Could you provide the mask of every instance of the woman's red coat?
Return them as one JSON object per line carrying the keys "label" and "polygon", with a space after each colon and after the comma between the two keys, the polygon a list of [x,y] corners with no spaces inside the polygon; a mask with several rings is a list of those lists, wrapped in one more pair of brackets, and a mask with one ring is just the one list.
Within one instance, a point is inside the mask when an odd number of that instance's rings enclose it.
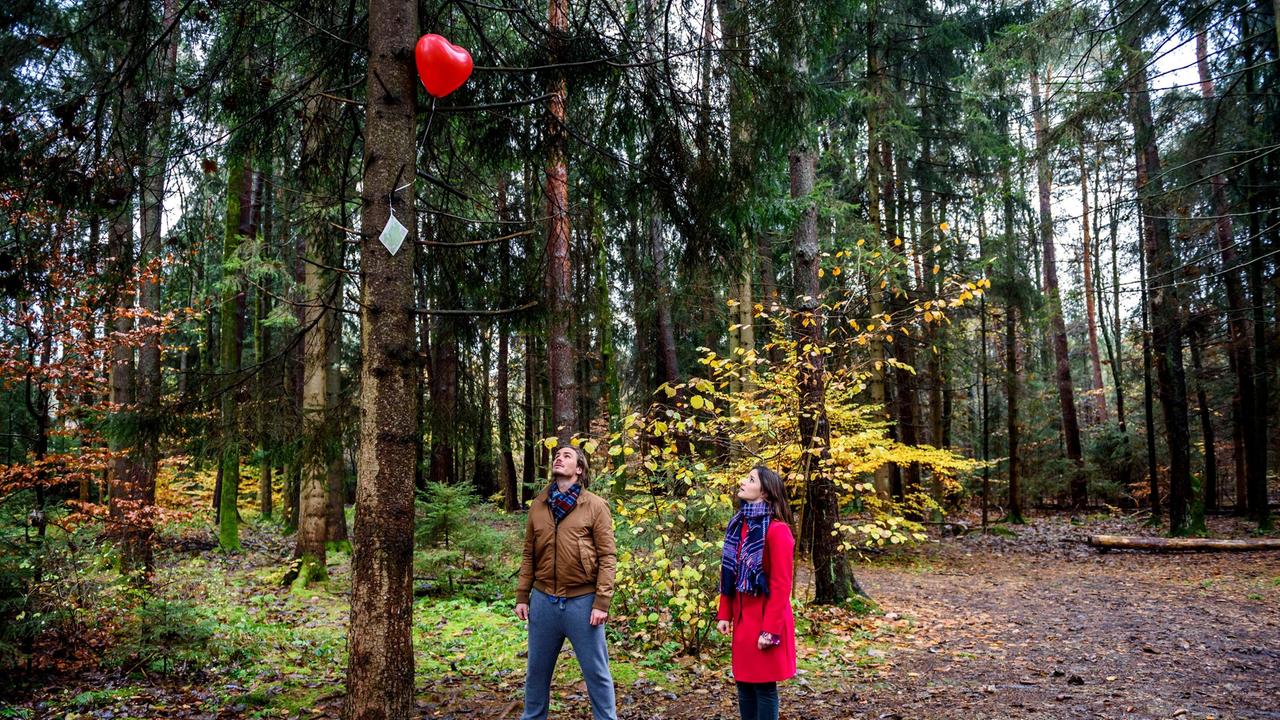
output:
{"label": "woman's red coat", "polygon": [[[793,609],[791,603],[793,568],[794,537],[788,525],[776,520],[770,523],[765,542],[764,566],[770,593],[766,596],[737,593],[732,597],[721,594],[719,602],[718,620],[729,620],[733,625],[732,648],[732,668],[735,681],[757,683],[781,681],[793,677],[796,672],[796,652]],[[766,650],[759,650],[757,642],[762,631],[781,636],[781,644]],[[742,539],[747,535],[744,523]]]}

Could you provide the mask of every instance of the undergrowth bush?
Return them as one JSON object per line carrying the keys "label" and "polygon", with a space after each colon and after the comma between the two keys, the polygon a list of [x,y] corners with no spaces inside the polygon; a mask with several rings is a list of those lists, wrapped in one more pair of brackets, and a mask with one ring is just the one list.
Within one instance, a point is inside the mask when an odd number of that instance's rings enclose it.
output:
{"label": "undergrowth bush", "polygon": [[[665,652],[674,646],[685,654],[697,654],[711,641],[718,599],[719,567],[723,535],[739,482],[756,464],[766,464],[782,476],[797,514],[793,532],[799,540],[805,525],[807,489],[820,472],[832,481],[838,493],[839,519],[833,530],[842,553],[924,541],[924,526],[913,518],[927,517],[938,505],[923,487],[896,500],[874,486],[874,473],[886,464],[915,465],[932,474],[941,490],[960,490],[957,478],[972,473],[980,464],[944,449],[899,443],[891,438],[881,409],[862,401],[873,370],[853,365],[829,371],[825,381],[825,410],[831,431],[829,446],[822,450],[801,432],[799,380],[813,347],[797,347],[786,326],[779,325],[774,340],[762,354],[744,350],[725,357],[704,348],[700,361],[706,374],[679,385],[664,384],[649,411],[630,415],[610,438],[607,453],[614,468],[599,479],[613,479],[612,498],[621,544],[615,607],[637,652]],[[865,335],[857,335],[852,343],[866,345]],[[892,367],[907,367],[894,359],[885,361]],[[971,283],[965,293],[982,292]]]}
{"label": "undergrowth bush", "polygon": [[522,528],[517,521],[521,516],[509,516],[487,504],[479,503],[471,486],[430,483],[416,502],[417,523],[415,527],[415,578],[419,593],[440,596],[463,595],[474,598],[491,600],[510,596],[521,556]]}
{"label": "undergrowth bush", "polygon": [[49,517],[45,535],[41,537],[20,518],[10,516],[11,509],[25,505],[20,493],[6,497],[3,504],[5,515],[0,520],[0,667],[15,667],[37,648],[51,660],[65,659],[84,652],[87,633],[96,624],[101,611],[111,605],[109,595],[116,577],[109,573],[111,548],[99,543],[101,528],[88,523],[68,532],[58,524],[59,516]]}
{"label": "undergrowth bush", "polygon": [[156,597],[144,597],[123,616],[123,622],[117,630],[114,643],[106,657],[106,664],[131,673],[139,671],[154,673],[192,674],[210,663],[235,651],[217,639],[218,624],[208,609],[188,602]]}

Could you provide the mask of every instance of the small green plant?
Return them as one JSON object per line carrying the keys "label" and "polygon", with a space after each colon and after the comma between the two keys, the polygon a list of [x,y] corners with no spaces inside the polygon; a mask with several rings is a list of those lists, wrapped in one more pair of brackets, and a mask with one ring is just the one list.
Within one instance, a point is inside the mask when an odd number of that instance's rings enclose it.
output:
{"label": "small green plant", "polygon": [[420,493],[416,505],[418,520],[415,529],[415,539],[420,547],[442,544],[445,548],[449,548],[453,538],[466,524],[470,508],[479,502],[472,485],[449,485],[437,482],[428,482],[425,489]]}
{"label": "small green plant", "polygon": [[216,638],[218,626],[207,610],[190,603],[152,597],[148,597],[129,611],[117,637],[117,643],[109,653],[108,664],[115,665],[129,672],[144,670],[152,672],[185,674],[193,672],[220,655],[222,649]]}
{"label": "small green plant", "polygon": [[472,488],[431,483],[417,502],[419,523],[416,529],[415,577],[420,580],[419,593],[440,596],[465,595],[481,601],[510,596],[520,556],[519,549],[522,539],[516,534],[514,522],[488,505],[480,503]]}

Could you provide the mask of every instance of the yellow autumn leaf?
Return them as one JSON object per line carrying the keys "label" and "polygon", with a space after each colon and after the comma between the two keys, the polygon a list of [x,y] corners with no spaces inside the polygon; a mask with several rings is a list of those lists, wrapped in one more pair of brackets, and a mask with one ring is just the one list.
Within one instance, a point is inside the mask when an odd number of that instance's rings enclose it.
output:
{"label": "yellow autumn leaf", "polygon": [[950,226],[948,222],[942,222],[938,226],[941,231],[945,233],[949,231]]}
{"label": "yellow autumn leaf", "polygon": [[832,269],[832,272],[833,276],[839,276],[842,272],[842,271],[841,267],[837,266]]}
{"label": "yellow autumn leaf", "polygon": [[690,400],[690,404],[693,408],[697,409],[701,409],[704,404],[704,398],[700,395],[694,395]]}

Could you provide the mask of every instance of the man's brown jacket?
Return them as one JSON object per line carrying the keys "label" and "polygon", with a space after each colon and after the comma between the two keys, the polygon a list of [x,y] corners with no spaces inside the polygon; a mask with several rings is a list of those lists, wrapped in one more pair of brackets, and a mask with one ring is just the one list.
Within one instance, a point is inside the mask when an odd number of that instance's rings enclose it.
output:
{"label": "man's brown jacket", "polygon": [[531,588],[556,597],[576,597],[594,592],[593,608],[607,612],[613,595],[616,564],[616,549],[611,515],[607,503],[600,497],[584,489],[578,497],[576,507],[557,524],[547,502],[548,490],[544,490],[532,501],[528,514],[523,554],[516,595],[516,603],[529,603]]}

